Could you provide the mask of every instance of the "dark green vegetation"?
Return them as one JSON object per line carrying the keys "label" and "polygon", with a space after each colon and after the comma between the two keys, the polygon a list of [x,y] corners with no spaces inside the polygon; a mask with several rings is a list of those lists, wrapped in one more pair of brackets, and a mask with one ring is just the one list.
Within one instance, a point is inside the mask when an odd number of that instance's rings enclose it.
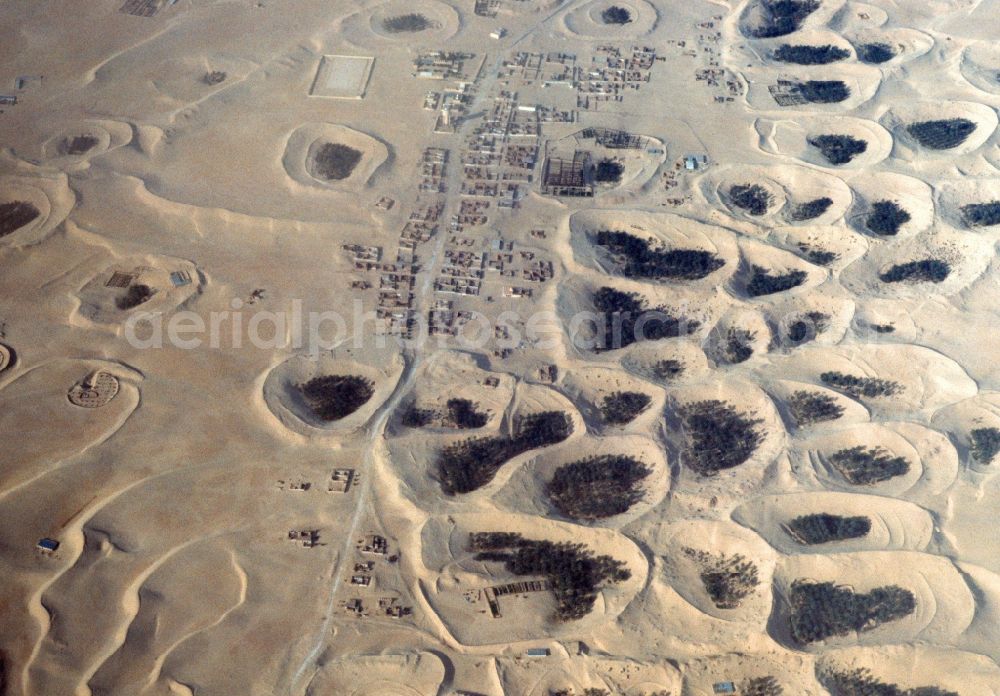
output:
{"label": "dark green vegetation", "polygon": [[622,274],[630,278],[665,280],[698,280],[721,268],[725,262],[710,252],[696,249],[674,249],[666,250],[661,247],[654,247],[650,240],[645,240],[625,232],[601,230],[595,236],[595,243],[613,254]]}
{"label": "dark green vegetation", "polygon": [[860,45],[856,47],[856,52],[858,57],[862,62],[870,64],[879,64],[884,63],[894,58],[897,54],[896,49],[888,43],[875,42]]}
{"label": "dark green vegetation", "polygon": [[545,540],[529,540],[516,533],[481,532],[470,534],[469,550],[476,553],[476,560],[487,562],[502,562],[507,571],[515,575],[543,575],[548,579],[557,604],[554,618],[559,621],[579,620],[590,613],[596,600],[598,590],[607,583],[616,583],[628,580],[632,576],[625,564],[606,555],[596,556],[584,544],[558,543]]}
{"label": "dark green vegetation", "polygon": [[432,409],[418,408],[414,402],[404,413],[402,423],[408,427],[425,427],[436,421],[440,421],[442,426],[463,429],[473,429],[485,426],[489,418],[489,413],[478,410],[478,404],[468,399],[453,398],[446,401],[446,410],[442,412]]}
{"label": "dark green vegetation", "polygon": [[950,119],[934,120],[914,123],[907,126],[907,132],[923,146],[930,149],[941,150],[950,149],[961,145],[976,129],[975,123],[965,118],[954,118]]}
{"label": "dark green vegetation", "polygon": [[643,498],[642,481],[652,473],[651,469],[642,462],[631,457],[622,455],[602,455],[590,457],[561,466],[547,485],[547,494],[556,508],[567,517],[578,520],[597,520],[625,513]]}
{"label": "dark green vegetation", "polygon": [[765,214],[773,201],[772,195],[762,186],[755,184],[742,184],[732,186],[727,193],[733,205],[746,211],[752,216],[760,216]]}
{"label": "dark green vegetation", "polygon": [[898,383],[890,380],[849,375],[839,372],[832,371],[821,373],[820,378],[823,383],[855,397],[873,398],[891,396],[896,394],[902,389]]}
{"label": "dark green vegetation", "polygon": [[131,309],[140,305],[151,299],[155,293],[154,289],[144,284],[136,284],[129,287],[124,295],[117,297],[115,303],[118,309],[123,310]]}
{"label": "dark green vegetation", "polygon": [[895,325],[889,324],[869,324],[869,328],[876,333],[883,334],[887,334],[894,333],[896,329]]}
{"label": "dark green vegetation", "polygon": [[901,226],[911,220],[911,215],[896,202],[887,200],[881,200],[872,204],[864,224],[868,230],[881,236],[896,236]]}
{"label": "dark green vegetation", "polygon": [[864,153],[867,149],[867,142],[849,135],[839,134],[825,134],[808,139],[809,144],[817,148],[828,162],[835,165],[849,164],[857,155]]}
{"label": "dark green vegetation", "polygon": [[980,428],[972,430],[970,434],[972,439],[971,454],[976,461],[982,464],[990,464],[998,453],[1000,453],[1000,429],[991,427],[989,428]]}
{"label": "dark green vegetation", "polygon": [[447,401],[446,423],[455,427],[465,429],[479,428],[485,426],[489,417],[488,412],[478,411],[478,404],[467,399],[453,398]]}
{"label": "dark green vegetation", "polygon": [[80,135],[63,139],[60,143],[59,150],[60,154],[75,156],[85,154],[99,144],[99,139],[91,135]]}
{"label": "dark green vegetation", "polygon": [[787,35],[797,31],[806,17],[820,7],[820,0],[761,0],[762,20],[758,26],[744,29],[744,33],[751,38],[773,38]]}
{"label": "dark green vegetation", "polygon": [[572,432],[572,422],[568,415],[559,411],[546,411],[532,414],[515,419],[514,435],[472,438],[449,445],[439,455],[437,465],[440,484],[446,496],[472,492],[489,483],[504,464],[511,459],[527,451],[564,441]]}
{"label": "dark green vegetation", "polygon": [[797,92],[808,102],[822,104],[843,102],[851,96],[851,90],[843,81],[835,80],[809,80],[798,84]]}
{"label": "dark green vegetation", "polygon": [[957,692],[947,691],[935,686],[927,686],[904,689],[896,685],[880,681],[873,676],[869,669],[857,669],[849,671],[826,670],[818,674],[819,682],[830,692],[831,696],[960,696]]}
{"label": "dark green vegetation", "polygon": [[814,248],[806,244],[800,244],[798,249],[805,254],[805,258],[812,263],[823,266],[828,265],[839,258],[838,254],[827,250]]}
{"label": "dark green vegetation", "polygon": [[812,545],[863,537],[871,531],[871,520],[863,516],[844,517],[825,513],[819,513],[796,517],[787,524],[787,531],[792,537],[801,544]]}
{"label": "dark green vegetation", "polygon": [[604,159],[597,163],[594,172],[594,181],[602,183],[616,183],[620,182],[624,171],[624,164],[618,160],[612,159]]}
{"label": "dark green vegetation", "polygon": [[40,211],[32,204],[28,202],[16,201],[0,204],[0,238],[12,233],[36,219],[40,215]]}
{"label": "dark green vegetation", "polygon": [[884,586],[876,588],[867,593],[859,593],[831,582],[816,582],[800,579],[793,583],[789,595],[791,636],[798,645],[805,645],[832,637],[870,630],[880,625],[912,614],[916,608],[916,601],[913,593],[897,586]]}
{"label": "dark green vegetation", "polygon": [[754,354],[753,343],[757,333],[746,329],[730,328],[720,346],[720,361],[730,364],[739,364],[749,359]]}
{"label": "dark green vegetation", "polygon": [[690,335],[700,327],[699,321],[671,316],[663,306],[647,310],[645,301],[638,294],[624,292],[608,287],[601,287],[593,296],[594,307],[604,317],[602,343],[594,349],[597,351],[621,349],[639,341],[654,340]]}
{"label": "dark green vegetation", "polygon": [[434,409],[424,408],[418,407],[414,401],[406,409],[403,414],[401,421],[405,427],[414,428],[426,427],[434,423],[439,416],[439,412]]}
{"label": "dark green vegetation", "polygon": [[928,282],[939,283],[944,281],[950,274],[950,265],[944,261],[931,258],[894,265],[889,269],[878,276],[880,280],[887,283],[906,282]]}
{"label": "dark green vegetation", "polygon": [[895,477],[906,474],[911,467],[905,457],[895,456],[884,448],[878,447],[867,449],[861,445],[856,447],[840,450],[830,456],[831,463],[851,485],[870,485],[888,480]]}
{"label": "dark green vegetation", "polygon": [[416,13],[409,13],[384,19],[382,23],[383,29],[389,33],[413,33],[423,31],[434,26],[436,24],[423,15]]}
{"label": "dark green vegetation", "polygon": [[799,428],[822,422],[836,420],[843,416],[844,407],[839,404],[836,398],[828,394],[814,391],[799,390],[792,394],[787,401],[787,406],[794,422]]}
{"label": "dark green vegetation", "polygon": [[687,403],[678,409],[687,443],[682,453],[682,459],[687,466],[701,475],[710,476],[722,470],[729,469],[744,463],[752,456],[764,439],[764,433],[758,426],[764,421],[752,418],[725,402],[716,399]]}
{"label": "dark green vegetation", "polygon": [[797,205],[789,212],[789,220],[796,222],[800,222],[814,219],[824,214],[834,202],[830,197],[821,197]]}
{"label": "dark green vegetation", "polygon": [[665,359],[654,364],[652,370],[654,375],[659,379],[668,380],[674,379],[680,376],[684,371],[685,367],[683,363],[679,361],[671,359]]}
{"label": "dark green vegetation", "polygon": [[774,59],[782,62],[803,65],[823,65],[843,60],[850,56],[850,51],[830,44],[815,46],[782,44],[773,54]]}
{"label": "dark green vegetation", "polygon": [[211,71],[204,74],[201,79],[204,84],[212,86],[220,84],[227,79],[227,73],[222,71]]}
{"label": "dark green vegetation", "polygon": [[650,395],[640,392],[628,392],[618,391],[604,397],[600,410],[603,420],[607,423],[614,425],[623,425],[632,421],[649,406],[651,399]]}
{"label": "dark green vegetation", "polygon": [[297,387],[304,400],[314,415],[325,421],[334,421],[339,420],[353,413],[370,400],[374,393],[373,383],[364,377],[352,375],[327,375],[313,378]]}
{"label": "dark green vegetation", "polygon": [[631,13],[625,8],[617,6],[612,6],[605,9],[601,14],[602,21],[606,24],[624,25],[632,21]]}
{"label": "dark green vegetation", "polygon": [[685,547],[683,552],[701,566],[700,578],[707,593],[715,606],[721,609],[737,609],[744,599],[755,591],[760,582],[756,565],[739,554],[729,556],[725,554],[714,554]]}
{"label": "dark green vegetation", "polygon": [[788,340],[795,344],[799,344],[813,339],[828,328],[830,316],[824,313],[816,311],[812,311],[797,319],[788,326]]}
{"label": "dark green vegetation", "polygon": [[316,177],[326,180],[342,180],[350,176],[356,166],[360,162],[362,155],[360,151],[345,145],[337,143],[324,143],[319,149],[314,158],[313,170]]}
{"label": "dark green vegetation", "polygon": [[807,272],[796,270],[781,274],[772,274],[769,269],[756,265],[752,267],[753,274],[746,288],[747,294],[751,297],[757,297],[787,291],[804,283],[807,277]]}
{"label": "dark green vegetation", "polygon": [[784,690],[778,681],[772,676],[765,676],[751,679],[741,684],[739,692],[740,696],[783,696]]}
{"label": "dark green vegetation", "polygon": [[986,203],[972,204],[965,205],[961,207],[961,212],[963,220],[968,227],[991,226],[1000,224],[1000,201],[995,200]]}

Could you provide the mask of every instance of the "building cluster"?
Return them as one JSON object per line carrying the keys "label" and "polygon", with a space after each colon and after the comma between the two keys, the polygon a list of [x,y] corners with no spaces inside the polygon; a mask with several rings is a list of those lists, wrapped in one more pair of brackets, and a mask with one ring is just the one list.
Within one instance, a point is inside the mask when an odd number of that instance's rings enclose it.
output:
{"label": "building cluster", "polygon": [[[378,534],[369,534],[357,541],[355,548],[360,557],[354,558],[349,584],[360,591],[372,589],[375,570],[378,562],[382,559],[389,563],[396,563],[398,556],[389,554],[388,539]],[[413,607],[403,605],[397,597],[383,595],[376,600],[379,615],[397,619],[412,615]],[[341,603],[346,612],[361,617],[365,617],[371,615],[364,597],[355,596]],[[379,557],[374,559],[361,559],[362,555]]]}
{"label": "building cluster", "polygon": [[419,54],[414,61],[414,75],[419,78],[444,80],[451,79],[468,79],[472,63],[476,57],[476,53],[434,51]]}
{"label": "building cluster", "polygon": [[421,182],[419,186],[420,191],[426,193],[447,193],[447,171],[449,151],[443,148],[430,147],[424,150],[421,161]]}
{"label": "building cluster", "polygon": [[649,81],[652,67],[657,58],[656,48],[635,46],[625,50],[612,46],[599,46],[596,51],[588,68],[577,67],[575,85],[577,92],[577,108],[583,110],[598,110],[604,102],[622,102],[626,91],[639,90],[641,86]]}
{"label": "building cluster", "polygon": [[474,129],[462,153],[463,179],[461,192],[463,196],[497,199],[497,208],[517,208],[525,195],[538,159],[541,124],[536,105],[519,104],[517,92],[501,90],[494,99],[490,111],[482,123]]}

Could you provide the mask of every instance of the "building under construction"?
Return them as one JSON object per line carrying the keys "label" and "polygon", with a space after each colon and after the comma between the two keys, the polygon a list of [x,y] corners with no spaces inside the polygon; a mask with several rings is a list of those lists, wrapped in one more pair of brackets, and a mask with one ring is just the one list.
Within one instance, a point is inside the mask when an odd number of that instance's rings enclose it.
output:
{"label": "building under construction", "polygon": [[598,145],[611,149],[643,149],[645,145],[645,137],[622,130],[602,128],[587,128],[582,131],[581,136],[585,139],[594,139]]}
{"label": "building under construction", "polygon": [[577,150],[571,159],[553,156],[549,156],[545,161],[542,183],[542,193],[546,195],[576,197],[592,197],[594,190],[591,173],[592,166],[590,152]]}

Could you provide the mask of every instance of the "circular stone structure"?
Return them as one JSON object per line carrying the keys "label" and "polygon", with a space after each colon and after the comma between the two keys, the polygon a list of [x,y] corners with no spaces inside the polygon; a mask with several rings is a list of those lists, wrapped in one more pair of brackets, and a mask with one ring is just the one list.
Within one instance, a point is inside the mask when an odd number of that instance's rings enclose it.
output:
{"label": "circular stone structure", "polygon": [[356,191],[366,186],[378,168],[388,159],[389,153],[387,146],[376,138],[344,126],[325,123],[313,123],[302,126],[290,135],[282,161],[288,175],[298,183],[306,186],[337,190]]}
{"label": "circular stone structure", "polygon": [[620,39],[641,37],[653,31],[659,21],[659,13],[653,5],[645,0],[594,0],[565,14],[562,19],[565,30],[581,38],[592,39]]}
{"label": "circular stone structure", "polygon": [[99,370],[92,373],[72,387],[67,394],[69,401],[74,405],[85,408],[100,408],[111,402],[118,393],[120,385],[118,379],[110,373]]}
{"label": "circular stone structure", "polygon": [[4,371],[14,364],[16,358],[13,350],[4,344],[0,344],[0,372]]}

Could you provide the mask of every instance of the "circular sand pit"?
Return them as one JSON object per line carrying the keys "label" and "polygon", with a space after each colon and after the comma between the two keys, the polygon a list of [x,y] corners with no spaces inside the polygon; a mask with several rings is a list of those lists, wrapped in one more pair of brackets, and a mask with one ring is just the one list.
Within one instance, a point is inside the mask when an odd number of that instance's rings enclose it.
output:
{"label": "circular sand pit", "polygon": [[121,258],[91,278],[76,294],[79,301],[77,314],[87,320],[100,324],[121,325],[130,315],[141,312],[163,312],[178,307],[198,292],[201,278],[195,266],[185,259],[146,255]]}
{"label": "circular sand pit", "polygon": [[815,670],[820,682],[829,689],[828,693],[875,694],[899,694],[937,696],[947,696],[951,694],[990,694],[1000,682],[1000,668],[994,660],[983,654],[959,651],[949,647],[918,645],[866,646],[832,650],[817,661]]}
{"label": "circular sand pit", "polygon": [[797,223],[796,227],[785,227],[773,229],[773,237],[784,247],[810,263],[822,267],[833,269],[844,269],[864,254],[868,246],[866,238],[853,232],[844,225],[814,226],[807,223]]}
{"label": "circular sand pit", "polygon": [[[923,550],[930,543],[933,533],[933,523],[929,513],[915,504],[886,497],[840,492],[810,492],[766,496],[746,503],[734,512],[733,519],[757,532],[774,548],[785,554],[834,553],[874,550]],[[817,530],[830,536],[829,541],[815,534]],[[859,519],[865,522],[852,524],[846,521]],[[802,530],[808,530],[812,536],[802,536]],[[819,515],[830,516],[821,519]]]}
{"label": "circular sand pit", "polygon": [[769,587],[778,555],[758,536],[748,529],[729,522],[715,521],[684,521],[666,528],[650,545],[662,559],[663,580],[688,602],[704,614],[721,619],[741,621],[763,626],[771,609],[772,596]]}
{"label": "circular sand pit", "polygon": [[876,122],[858,118],[842,116],[814,118],[804,122],[785,120],[771,122],[767,140],[762,141],[762,149],[778,154],[794,157],[811,164],[838,169],[865,169],[885,160],[892,151],[893,143],[892,135]]}
{"label": "circular sand pit", "polygon": [[280,364],[269,373],[264,383],[264,398],[273,415],[287,427],[302,434],[333,433],[349,432],[361,427],[367,422],[392,391],[401,369],[398,358],[388,358],[384,369],[346,358],[339,358],[332,353],[322,353],[317,356],[297,355]]}
{"label": "circular sand pit", "polygon": [[865,257],[846,269],[840,278],[844,287],[859,296],[890,297],[917,301],[927,299],[928,295],[949,296],[966,290],[987,272],[994,257],[992,235],[942,227],[936,231],[890,244],[873,245]]}
{"label": "circular sand pit", "polygon": [[594,0],[566,13],[562,19],[565,29],[578,37],[590,39],[616,39],[637,38],[650,33],[656,26],[659,19],[659,12],[648,0]]}
{"label": "circular sand pit", "polygon": [[953,643],[970,624],[975,614],[976,602],[967,584],[950,559],[912,551],[871,551],[828,555],[803,554],[786,557],[775,572],[775,596],[781,598],[768,623],[768,632],[777,642],[795,649],[815,652],[843,646],[914,642]]}
{"label": "circular sand pit", "polygon": [[826,430],[816,430],[814,435],[802,444],[806,465],[803,474],[807,472],[826,487],[853,493],[870,493],[919,499],[938,494],[954,482],[958,472],[958,457],[955,449],[942,433],[911,423],[869,423],[843,424],[831,423]]}
{"label": "circular sand pit", "polygon": [[53,162],[71,164],[75,162],[87,160],[130,142],[133,135],[130,124],[114,121],[96,120],[89,121],[61,130],[47,140],[42,146],[43,157]]}
{"label": "circular sand pit", "polygon": [[958,180],[943,182],[937,188],[939,217],[954,227],[961,229],[967,229],[983,234],[1000,231],[1000,181],[994,178],[972,178],[964,177]]}
{"label": "circular sand pit", "polygon": [[[759,222],[763,222],[777,214],[784,206],[787,198],[783,187],[759,168],[739,168],[745,171],[733,171],[719,181],[714,192],[706,192],[706,197],[714,197],[734,216]],[[710,180],[707,176],[702,185]]]}
{"label": "circular sand pit", "polygon": [[587,437],[579,441],[576,446],[538,454],[531,462],[517,471],[494,500],[510,510],[592,526],[619,528],[645,514],[665,497],[669,487],[670,471],[665,454],[652,439],[637,435],[614,435],[600,438]]}
{"label": "circular sand pit", "polygon": [[[648,562],[639,547],[622,534],[611,530],[570,524],[527,515],[484,513],[458,513],[428,518],[420,531],[419,559],[423,566],[418,573],[420,587],[434,611],[456,640],[465,645],[508,644],[512,641],[580,635],[580,631],[597,630],[615,620],[647,582]],[[536,559],[549,559],[553,569],[586,557],[600,559],[604,569],[585,578],[563,578],[563,584],[554,591],[547,572],[525,569],[524,575],[508,571],[502,556],[510,548],[497,545],[493,561],[477,560],[472,534],[501,533],[493,537],[499,541],[518,535],[530,545],[549,543],[580,545],[542,548]],[[493,588],[531,581],[507,591],[494,592]],[[561,606],[556,604],[557,591],[564,600]],[[572,587],[578,581],[586,582],[587,587]],[[496,603],[496,615],[491,612],[490,600]],[[574,596],[566,596],[574,590],[581,590]]]}
{"label": "circular sand pit", "polygon": [[783,2],[774,2],[770,0],[751,0],[745,6],[739,18],[739,29],[743,36],[752,39],[767,39],[787,36],[796,32],[805,26],[822,26],[829,18],[829,11],[820,0],[787,0]]}
{"label": "circular sand pit", "polygon": [[625,210],[615,211],[584,210],[573,214],[569,220],[574,260],[588,267],[639,281],[713,285],[734,272],[740,258],[732,236],[715,227],[685,217]]}
{"label": "circular sand pit", "polygon": [[981,91],[996,95],[1000,93],[1000,46],[994,42],[979,42],[969,46],[963,53],[960,65],[960,71],[963,77],[972,85]]}
{"label": "circular sand pit", "polygon": [[107,439],[122,426],[139,404],[141,374],[119,363],[96,360],[59,359],[22,370],[0,390],[0,433],[18,433],[18,437],[8,437],[4,443],[5,466],[0,475],[0,490],[8,490],[44,474],[51,474],[60,463],[71,457],[75,457]]}
{"label": "circular sand pit", "polygon": [[117,396],[119,389],[119,381],[113,374],[102,371],[95,371],[82,380],[71,387],[67,395],[70,402],[75,405],[84,408],[100,408],[107,405]]}
{"label": "circular sand pit", "polygon": [[41,216],[41,211],[30,201],[14,200],[0,204],[0,238],[9,235],[27,226]]}
{"label": "circular sand pit", "polygon": [[832,389],[860,401],[877,416],[887,419],[913,419],[922,415],[928,416],[942,407],[970,397],[977,393],[977,385],[957,362],[934,350],[916,345],[878,344],[873,343],[831,346],[812,343],[802,346],[786,356],[776,357],[767,369],[773,379],[794,380]]}
{"label": "circular sand pit", "polygon": [[874,238],[905,238],[912,237],[926,230],[933,224],[935,211],[931,186],[915,177],[886,172],[858,176],[850,181],[855,193],[855,204],[848,219],[855,230]]}
{"label": "circular sand pit", "polygon": [[998,116],[993,108],[981,103],[961,101],[899,103],[882,117],[881,124],[893,134],[896,141],[896,157],[906,160],[929,157],[953,158],[958,155],[967,154],[979,148],[992,136],[998,124]]}
{"label": "circular sand pit", "polygon": [[0,177],[0,243],[20,246],[28,245],[39,242],[64,220],[76,202],[76,195],[68,188],[68,180],[64,174],[48,178]]}
{"label": "circular sand pit", "polygon": [[840,113],[852,111],[871,99],[877,94],[883,78],[881,70],[874,66],[846,62],[823,65],[770,65],[745,69],[741,71],[749,83],[749,90],[746,97],[748,105],[756,110],[771,112],[779,111],[783,115],[807,113]]}
{"label": "circular sand pit", "polygon": [[343,28],[348,35],[372,36],[379,40],[411,43],[429,43],[433,41],[436,45],[454,36],[462,26],[459,12],[452,5],[436,0],[417,0],[413,1],[393,0],[368,10],[364,10],[346,18],[343,23]]}
{"label": "circular sand pit", "polygon": [[716,496],[720,506],[747,494],[756,487],[766,484],[768,467],[781,450],[786,437],[784,424],[771,399],[756,384],[731,378],[720,382],[717,377],[712,383],[683,386],[674,391],[667,407],[666,418],[668,437],[678,454],[682,466],[675,488],[687,494],[697,490],[700,496]]}
{"label": "circular sand pit", "polygon": [[13,366],[16,362],[16,353],[10,347],[0,343],[0,372],[2,372]]}
{"label": "circular sand pit", "polygon": [[898,27],[896,28],[884,28],[877,30],[863,30],[853,33],[849,38],[855,49],[858,60],[869,65],[884,66],[891,66],[917,58],[929,52],[934,46],[934,38],[921,31],[910,28]]}
{"label": "circular sand pit", "polygon": [[347,127],[333,124],[315,123],[305,125],[293,132],[289,138],[283,159],[283,164],[288,175],[297,182],[307,186],[339,190],[356,191],[366,186],[377,169],[388,159],[389,153],[385,144],[370,136]]}
{"label": "circular sand pit", "polygon": [[782,293],[800,294],[806,289],[816,287],[826,279],[828,272],[823,268],[808,262],[799,256],[771,245],[748,239],[740,243],[743,261],[740,272],[733,277],[730,283],[730,291],[735,295],[758,300],[769,305]]}
{"label": "circular sand pit", "polygon": [[[562,391],[578,405],[587,425],[588,431],[611,432],[633,431],[656,419],[662,411],[664,400],[663,390],[633,376],[617,368],[593,367],[580,367],[566,372],[561,384]],[[635,409],[624,409],[625,418],[620,418],[622,409],[617,407],[623,402],[615,396],[622,394],[641,395]]]}
{"label": "circular sand pit", "polygon": [[888,13],[883,8],[867,3],[850,0],[843,4],[833,16],[828,24],[829,28],[842,34],[872,31],[887,24],[889,17]]}

